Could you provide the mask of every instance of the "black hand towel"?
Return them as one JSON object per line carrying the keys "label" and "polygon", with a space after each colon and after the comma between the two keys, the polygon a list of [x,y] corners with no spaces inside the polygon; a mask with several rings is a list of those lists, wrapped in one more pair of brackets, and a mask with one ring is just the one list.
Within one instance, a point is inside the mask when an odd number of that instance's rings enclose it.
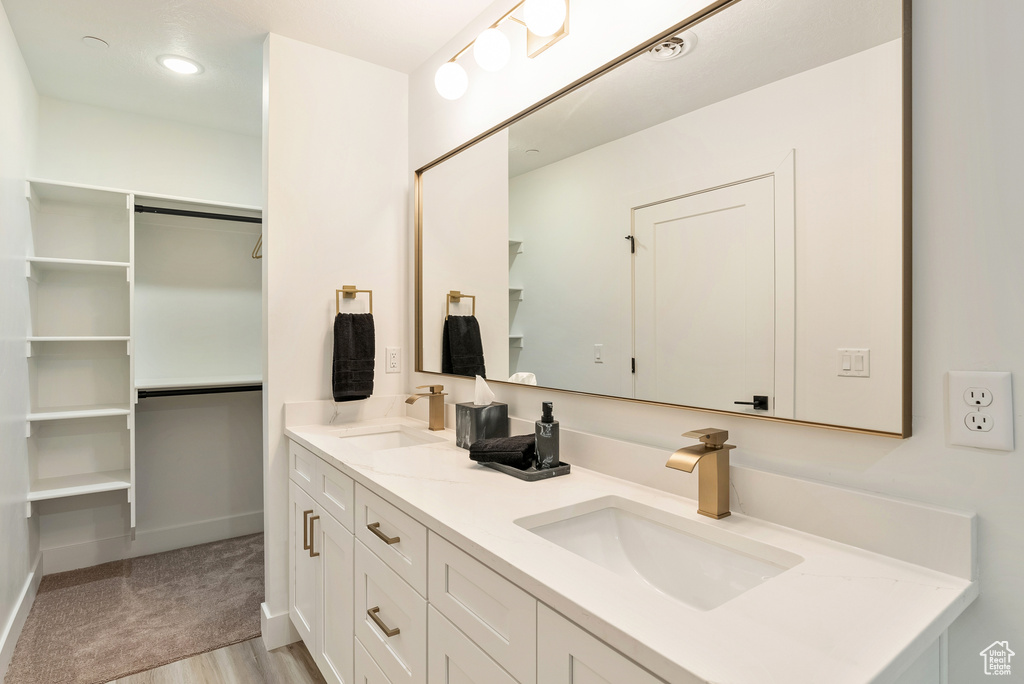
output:
{"label": "black hand towel", "polygon": [[442,373],[473,377],[477,375],[486,378],[482,343],[479,324],[475,316],[448,316],[443,327],[442,354]]}
{"label": "black hand towel", "polygon": [[479,462],[495,462],[524,470],[533,465],[535,458],[535,434],[507,437],[479,439],[470,446],[470,459]]}
{"label": "black hand towel", "polygon": [[358,314],[338,313],[335,319],[332,373],[332,385],[334,401],[339,402],[367,399],[373,392],[375,344],[375,332],[372,314]]}

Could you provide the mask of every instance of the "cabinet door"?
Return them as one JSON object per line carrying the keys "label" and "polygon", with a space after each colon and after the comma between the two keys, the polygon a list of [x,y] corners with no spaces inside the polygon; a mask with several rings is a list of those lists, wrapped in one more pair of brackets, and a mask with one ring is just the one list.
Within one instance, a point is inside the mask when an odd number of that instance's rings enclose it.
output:
{"label": "cabinet door", "polygon": [[538,607],[538,684],[663,684],[663,682],[620,654],[609,646],[541,603]]}
{"label": "cabinet door", "polygon": [[391,684],[379,667],[369,655],[357,638],[355,641],[355,684]]}
{"label": "cabinet door", "polygon": [[517,684],[515,680],[482,650],[470,640],[432,606],[428,608],[428,684]]}
{"label": "cabinet door", "polygon": [[316,513],[313,498],[293,482],[290,482],[290,523],[291,537],[289,547],[289,562],[291,571],[289,585],[289,611],[291,620],[303,641],[312,652],[317,653],[315,640],[318,599],[318,576],[319,564],[306,547],[311,540],[309,532],[310,520]]}
{"label": "cabinet door", "polygon": [[315,560],[320,563],[320,616],[315,660],[326,681],[331,684],[350,684],[353,680],[353,535],[340,523],[317,504],[317,513],[321,518],[314,523],[314,551],[320,554]]}

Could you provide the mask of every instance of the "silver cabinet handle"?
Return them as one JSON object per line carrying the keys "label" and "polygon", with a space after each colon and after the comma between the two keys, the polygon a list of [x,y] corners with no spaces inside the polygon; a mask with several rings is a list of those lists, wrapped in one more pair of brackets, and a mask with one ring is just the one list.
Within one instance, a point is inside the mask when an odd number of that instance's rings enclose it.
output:
{"label": "silver cabinet handle", "polygon": [[304,518],[304,526],[303,549],[309,551],[311,547],[310,536],[310,528],[309,517],[314,511],[311,509],[303,512]]}
{"label": "silver cabinet handle", "polygon": [[380,609],[378,605],[367,610],[367,614],[381,630],[385,635],[387,637],[392,637],[400,634],[400,628],[388,628],[378,615]]}
{"label": "silver cabinet handle", "polygon": [[319,557],[320,553],[318,552],[314,552],[314,546],[315,538],[313,533],[314,525],[315,521],[319,520],[321,516],[317,515],[313,516],[309,519],[309,527],[310,537],[309,554],[311,558]]}
{"label": "silver cabinet handle", "polygon": [[390,537],[379,530],[380,522],[375,522],[365,526],[374,534],[388,545],[392,545],[400,542],[400,536]]}

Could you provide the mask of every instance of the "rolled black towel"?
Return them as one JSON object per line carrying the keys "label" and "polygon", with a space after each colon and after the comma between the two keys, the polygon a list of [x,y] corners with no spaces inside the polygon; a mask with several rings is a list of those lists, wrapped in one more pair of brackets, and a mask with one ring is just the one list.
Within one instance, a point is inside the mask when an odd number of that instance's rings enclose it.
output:
{"label": "rolled black towel", "polygon": [[477,375],[486,378],[484,357],[481,334],[479,323],[475,316],[448,316],[444,323],[442,341],[442,373],[473,377]]}
{"label": "rolled black towel", "polygon": [[369,398],[373,392],[375,344],[375,328],[372,314],[358,314],[338,313],[334,323],[334,338],[332,372],[332,387],[334,401],[341,402],[359,400]]}
{"label": "rolled black towel", "polygon": [[535,434],[507,437],[479,439],[470,446],[470,459],[479,462],[494,462],[525,470],[535,463]]}

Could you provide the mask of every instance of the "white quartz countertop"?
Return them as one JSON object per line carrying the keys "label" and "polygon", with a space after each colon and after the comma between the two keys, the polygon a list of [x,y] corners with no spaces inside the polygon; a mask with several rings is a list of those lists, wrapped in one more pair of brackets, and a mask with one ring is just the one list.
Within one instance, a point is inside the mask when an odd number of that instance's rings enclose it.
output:
{"label": "white quartz countertop", "polygon": [[[527,483],[470,461],[467,451],[454,446],[454,431],[444,431],[446,442],[373,452],[348,449],[337,436],[380,423],[399,423],[421,431],[425,424],[415,420],[388,418],[336,426],[289,427],[286,434],[528,592],[662,678],[672,683],[797,684],[891,682],[933,642],[978,594],[977,583],[736,513],[719,521],[697,515],[695,501],[574,466],[568,476]],[[803,562],[711,610],[698,610],[668,597],[649,586],[632,583],[514,524],[514,520],[606,496],[617,496],[798,554]]]}

